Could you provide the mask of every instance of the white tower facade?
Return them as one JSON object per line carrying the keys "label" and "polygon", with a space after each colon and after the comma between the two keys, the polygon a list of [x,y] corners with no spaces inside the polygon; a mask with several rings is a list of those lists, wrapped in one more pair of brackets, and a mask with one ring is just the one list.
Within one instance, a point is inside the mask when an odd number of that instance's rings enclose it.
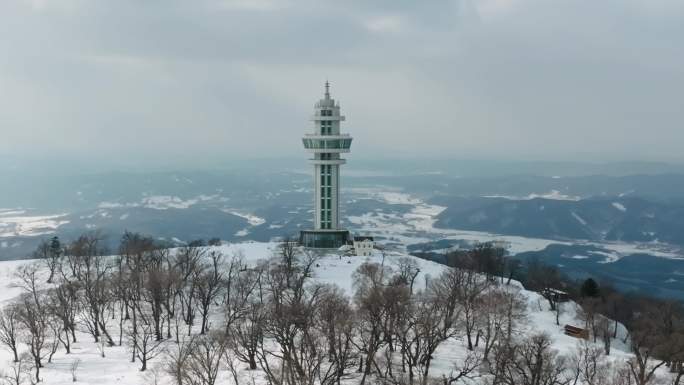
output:
{"label": "white tower facade", "polygon": [[304,246],[314,248],[337,248],[346,243],[349,236],[348,231],[340,228],[339,208],[340,204],[340,166],[346,163],[345,159],[341,158],[341,154],[350,152],[352,138],[347,134],[341,133],[341,123],[346,118],[340,114],[340,104],[330,97],[329,83],[326,81],[324,98],[319,100],[314,106],[314,114],[311,119],[314,123],[314,133],[304,135],[303,143],[306,150],[314,156],[309,160],[314,169],[314,229],[301,232],[300,241]]}

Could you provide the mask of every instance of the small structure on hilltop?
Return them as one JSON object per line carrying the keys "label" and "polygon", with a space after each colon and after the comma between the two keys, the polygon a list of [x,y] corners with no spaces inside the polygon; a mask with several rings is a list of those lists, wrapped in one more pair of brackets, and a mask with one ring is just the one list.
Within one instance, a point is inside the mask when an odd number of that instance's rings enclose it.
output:
{"label": "small structure on hilltop", "polygon": [[588,330],[566,324],[564,327],[564,334],[575,338],[588,340],[589,339],[589,335]]}
{"label": "small structure on hilltop", "polygon": [[569,301],[570,297],[568,293],[557,289],[547,288],[542,291],[542,295],[548,300],[552,301],[555,303],[561,303]]}
{"label": "small structure on hilltop", "polygon": [[374,238],[369,236],[355,236],[353,240],[353,245],[354,251],[357,256],[372,256],[375,245]]}

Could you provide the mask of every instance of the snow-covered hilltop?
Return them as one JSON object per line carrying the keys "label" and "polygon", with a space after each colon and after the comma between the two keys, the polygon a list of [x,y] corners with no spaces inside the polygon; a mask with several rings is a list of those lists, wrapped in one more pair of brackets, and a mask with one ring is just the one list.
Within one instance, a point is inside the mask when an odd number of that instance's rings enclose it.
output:
{"label": "snow-covered hilltop", "polygon": [[[49,260],[0,262],[0,277],[2,309],[0,367],[6,376],[18,378],[26,384],[36,380],[35,361],[40,360],[39,378],[46,384],[206,384],[416,384],[429,382],[463,384],[617,384],[629,376],[627,361],[636,362],[629,350],[625,328],[616,323],[609,356],[605,355],[603,343],[587,342],[564,334],[564,324],[585,328],[587,317],[574,302],[559,303],[560,311],[550,311],[550,303],[538,293],[527,291],[516,281],[489,280],[478,274],[457,270],[400,253],[377,253],[370,257],[351,257],[332,254],[317,256],[273,243],[242,243],[211,247],[151,250],[143,239],[133,239],[122,249],[123,257],[95,257],[96,245],[86,241],[70,248],[74,254],[57,259],[51,284],[46,282],[50,274]],[[650,383],[668,382],[671,375],[661,366]],[[15,340],[22,367],[13,362],[10,333]],[[646,372],[658,362],[647,361]],[[529,375],[543,379],[530,383]]]}

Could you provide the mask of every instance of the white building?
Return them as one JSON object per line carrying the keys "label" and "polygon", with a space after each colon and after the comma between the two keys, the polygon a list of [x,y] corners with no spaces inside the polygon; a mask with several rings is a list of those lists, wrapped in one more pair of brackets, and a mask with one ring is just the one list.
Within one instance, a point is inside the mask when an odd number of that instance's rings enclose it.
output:
{"label": "white building", "polygon": [[372,256],[375,244],[373,237],[355,236],[353,240],[354,254],[358,256]]}
{"label": "white building", "polygon": [[300,243],[306,247],[315,248],[338,248],[347,243],[349,236],[349,231],[340,228],[339,224],[340,182],[340,166],[346,163],[346,159],[341,159],[340,154],[350,152],[352,139],[349,135],[340,133],[341,123],[346,118],[340,114],[340,104],[330,97],[329,85],[326,81],[324,98],[315,104],[314,114],[311,120],[314,122],[314,131],[303,138],[304,148],[314,156],[310,161],[314,170],[314,229],[302,231],[300,235]]}

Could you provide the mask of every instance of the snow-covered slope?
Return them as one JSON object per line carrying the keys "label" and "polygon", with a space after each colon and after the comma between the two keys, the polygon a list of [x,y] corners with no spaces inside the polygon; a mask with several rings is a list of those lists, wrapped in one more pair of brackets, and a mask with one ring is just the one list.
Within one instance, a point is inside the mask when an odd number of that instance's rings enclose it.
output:
{"label": "snow-covered slope", "polygon": [[[105,348],[105,357],[101,358],[98,345],[93,342],[90,334],[78,333],[78,342],[74,344],[72,354],[66,355],[62,349],[55,356],[52,363],[47,364],[41,372],[46,384],[72,384],[71,367],[74,360],[80,360],[77,372],[78,383],[106,385],[113,384],[143,384],[154,383],[155,377],[158,384],[171,383],[160,368],[161,359],[154,360],[150,363],[151,369],[144,373],[139,372],[139,363],[131,363],[130,353],[125,345]],[[550,311],[548,302],[538,294],[524,290],[518,282],[512,282],[508,289],[517,293],[527,305],[527,317],[519,331],[522,335],[546,332],[551,336],[554,349],[569,355],[577,348],[578,340],[563,334],[562,324],[582,325],[577,314],[577,305],[571,302],[565,303],[560,316],[560,326],[556,325],[555,313]],[[327,255],[320,258],[315,267],[315,279],[321,282],[335,284],[351,295],[352,291],[352,274],[364,261],[381,262],[384,256],[378,253],[371,257],[343,257],[335,255]],[[252,242],[212,247],[208,249],[221,252],[227,256],[241,254],[246,262],[250,264],[272,257],[277,246],[275,243],[260,243]],[[431,374],[437,376],[443,373],[448,373],[454,363],[466,354],[465,342],[456,338],[440,346],[435,355],[435,360]],[[6,304],[21,293],[13,272],[19,267],[35,261],[0,262],[0,304]],[[420,273],[416,280],[416,287],[420,288],[431,277],[437,277],[446,267],[426,260],[415,259],[420,268]],[[624,360],[630,356],[627,346],[621,341],[625,334],[624,327],[619,327],[617,340],[613,341],[613,351],[610,360]],[[243,370],[239,373],[244,383],[252,383],[252,376],[258,385],[261,377],[258,373]],[[398,259],[407,256],[398,253],[385,255],[384,263],[389,266],[396,265]],[[7,368],[12,356],[3,348],[0,352],[0,368]],[[221,378],[226,380],[218,383],[233,384],[230,375],[226,371]]]}

